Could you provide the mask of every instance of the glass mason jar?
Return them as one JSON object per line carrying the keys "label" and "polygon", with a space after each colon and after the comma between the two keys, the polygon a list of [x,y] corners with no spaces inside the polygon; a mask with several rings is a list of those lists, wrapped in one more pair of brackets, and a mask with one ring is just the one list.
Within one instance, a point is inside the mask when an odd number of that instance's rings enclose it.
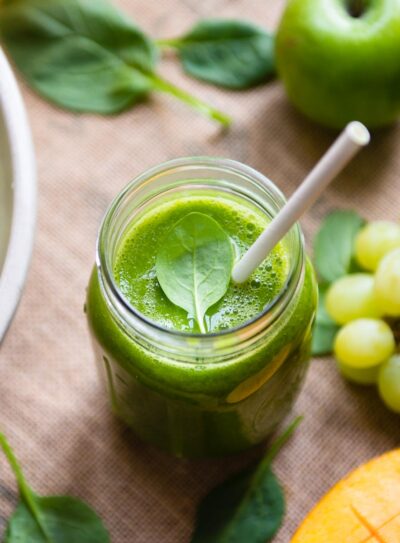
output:
{"label": "glass mason jar", "polygon": [[86,309],[99,369],[107,388],[113,411],[131,427],[139,437],[178,456],[193,457],[216,456],[239,452],[260,442],[271,433],[290,410],[305,375],[309,360],[312,328],[316,309],[317,291],[312,266],[305,256],[302,235],[298,224],[283,239],[289,257],[289,270],[284,287],[262,313],[237,328],[204,335],[169,330],[151,321],[132,307],[119,290],[113,275],[113,267],[120,242],[129,227],[139,218],[161,203],[190,195],[220,195],[255,207],[270,218],[274,217],[284,204],[284,197],[274,184],[255,170],[235,161],[209,158],[186,158],[169,162],[144,173],[128,185],[116,198],[107,211],[99,232],[96,264],[88,286]]}

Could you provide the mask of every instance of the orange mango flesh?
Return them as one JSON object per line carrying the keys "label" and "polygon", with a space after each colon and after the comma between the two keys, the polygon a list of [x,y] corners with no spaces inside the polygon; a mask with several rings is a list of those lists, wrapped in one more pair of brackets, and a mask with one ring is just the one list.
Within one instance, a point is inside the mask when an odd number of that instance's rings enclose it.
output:
{"label": "orange mango flesh", "polygon": [[361,466],[342,480],[330,490],[307,516],[292,539],[291,543],[400,543],[400,449],[396,449]]}

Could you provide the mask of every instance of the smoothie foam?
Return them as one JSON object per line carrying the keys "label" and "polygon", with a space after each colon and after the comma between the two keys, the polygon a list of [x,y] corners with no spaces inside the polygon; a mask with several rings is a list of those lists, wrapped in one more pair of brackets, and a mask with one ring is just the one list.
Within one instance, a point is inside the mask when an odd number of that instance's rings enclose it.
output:
{"label": "smoothie foam", "polygon": [[[265,214],[255,208],[230,199],[211,196],[205,196],[178,198],[172,201],[161,204],[135,222],[128,230],[119,246],[114,269],[114,275],[121,291],[132,306],[151,320],[166,328],[189,332],[199,332],[198,327],[193,317],[169,301],[163,292],[157,280],[155,269],[156,256],[170,229],[179,219],[192,212],[204,213],[216,220],[229,236],[235,250],[237,258],[243,254],[269,224]],[[289,270],[289,259],[283,244],[279,244],[264,262],[245,283],[236,286],[232,281],[223,298],[208,310],[206,317],[206,323],[208,332],[215,332],[236,327],[250,320],[263,311],[266,306],[271,303],[284,286]]]}

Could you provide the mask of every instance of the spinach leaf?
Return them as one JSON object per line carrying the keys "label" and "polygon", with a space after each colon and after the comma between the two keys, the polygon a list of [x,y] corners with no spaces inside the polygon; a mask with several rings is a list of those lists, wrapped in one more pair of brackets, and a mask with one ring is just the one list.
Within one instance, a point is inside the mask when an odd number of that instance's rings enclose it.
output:
{"label": "spinach leaf", "polygon": [[339,329],[339,327],[331,318],[326,311],[325,306],[325,298],[327,287],[319,284],[319,302],[317,312],[315,325],[313,333],[312,348],[312,354],[315,356],[320,356],[331,353],[333,349],[334,338]]}
{"label": "spinach leaf", "polygon": [[0,433],[0,444],[15,474],[19,489],[20,501],[7,526],[4,543],[19,543],[23,542],[36,543],[110,543],[109,535],[101,520],[89,506],[80,500],[66,496],[43,497],[36,495],[27,483],[17,460],[4,435]]}
{"label": "spinach leaf", "polygon": [[196,78],[224,87],[235,89],[243,89],[257,85],[265,81],[275,73],[274,47],[274,39],[272,35],[250,22],[220,19],[209,19],[197,23],[186,35],[179,39],[161,41],[160,44],[177,48],[181,60],[185,71]]}
{"label": "spinach leaf", "polygon": [[0,29],[1,37],[18,67],[32,86],[44,96],[59,105],[72,110],[103,113],[115,113],[145,98],[153,87],[151,74],[155,67],[157,56],[156,47],[134,24],[126,20],[123,15],[104,0],[15,0],[0,8]]}
{"label": "spinach leaf", "polygon": [[281,525],[285,510],[285,502],[283,492],[278,480],[271,470],[271,464],[277,454],[301,421],[299,416],[274,443],[265,457],[255,469],[248,469],[234,476],[214,489],[204,498],[199,507],[195,529],[191,543],[266,543],[274,536]]}
{"label": "spinach leaf", "polygon": [[221,299],[228,287],[230,280],[234,257],[232,245],[229,237],[215,220],[202,213],[193,212],[180,219],[171,229],[162,243],[156,262],[156,271],[158,280],[164,292],[171,302],[187,311],[189,315],[195,318],[201,332],[206,333],[204,317],[208,308]]}
{"label": "spinach leaf", "polygon": [[329,284],[346,274],[357,270],[357,265],[354,261],[353,255],[354,249],[354,238],[365,222],[355,211],[335,211],[326,217],[315,239],[314,248],[315,265],[320,279],[319,290],[319,304],[313,336],[312,355],[319,356],[332,353],[334,340],[339,327],[330,317],[325,309],[325,295]]}
{"label": "spinach leaf", "polygon": [[336,211],[327,216],[320,229],[315,239],[314,248],[314,261],[320,280],[327,283],[332,282],[350,272],[352,264],[354,240],[356,235],[364,223],[364,221],[358,214],[353,211]]}
{"label": "spinach leaf", "polygon": [[31,86],[44,97],[60,106],[73,111],[106,114],[117,113],[145,99],[152,90],[159,90],[173,95],[195,108],[202,113],[226,125],[230,120],[223,114],[156,75],[157,49],[153,42],[134,24],[105,0],[15,0],[4,3],[0,9],[0,37],[17,66]]}

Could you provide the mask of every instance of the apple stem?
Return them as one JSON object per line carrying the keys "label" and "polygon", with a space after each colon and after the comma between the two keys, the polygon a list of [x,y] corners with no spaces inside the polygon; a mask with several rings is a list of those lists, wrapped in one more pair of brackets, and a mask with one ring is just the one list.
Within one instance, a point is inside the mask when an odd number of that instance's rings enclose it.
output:
{"label": "apple stem", "polygon": [[368,4],[368,0],[347,0],[348,7],[348,11],[351,16],[355,18],[359,18],[363,15],[366,10]]}

